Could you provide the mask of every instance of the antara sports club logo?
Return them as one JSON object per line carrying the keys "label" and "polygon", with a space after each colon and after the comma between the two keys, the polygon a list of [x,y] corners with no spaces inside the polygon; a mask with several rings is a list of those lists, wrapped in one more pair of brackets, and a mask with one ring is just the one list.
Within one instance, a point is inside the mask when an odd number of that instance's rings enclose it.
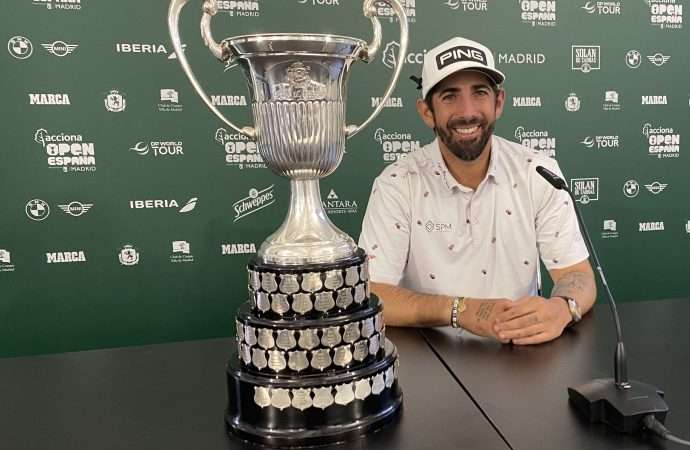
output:
{"label": "antara sports club logo", "polygon": [[93,142],[84,142],[83,136],[79,134],[71,134],[62,132],[54,134],[49,133],[46,129],[40,128],[34,132],[34,141],[42,146],[45,151],[49,168],[59,168],[64,172],[96,172],[95,146]]}
{"label": "antara sports club logo", "polygon": [[326,210],[328,214],[356,214],[358,209],[358,205],[356,200],[348,200],[340,198],[334,189],[331,189],[326,199],[322,201],[323,206]]}

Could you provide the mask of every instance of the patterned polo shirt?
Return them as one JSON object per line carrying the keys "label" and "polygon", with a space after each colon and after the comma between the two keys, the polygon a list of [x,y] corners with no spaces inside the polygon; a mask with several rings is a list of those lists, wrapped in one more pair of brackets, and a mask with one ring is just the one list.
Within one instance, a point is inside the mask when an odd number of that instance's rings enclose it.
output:
{"label": "patterned polo shirt", "polygon": [[578,226],[575,211],[567,193],[553,188],[535,170],[539,164],[562,177],[561,172],[555,159],[537,155],[531,149],[493,135],[491,156],[486,177],[475,190],[459,184],[449,172],[440,152],[437,140],[386,168],[375,180],[365,216],[359,244],[370,255],[370,272],[372,281],[401,286],[421,293],[466,296],[484,298],[507,298],[515,300],[526,295],[536,295],[539,256],[547,269],[564,268],[585,260],[588,254]]}

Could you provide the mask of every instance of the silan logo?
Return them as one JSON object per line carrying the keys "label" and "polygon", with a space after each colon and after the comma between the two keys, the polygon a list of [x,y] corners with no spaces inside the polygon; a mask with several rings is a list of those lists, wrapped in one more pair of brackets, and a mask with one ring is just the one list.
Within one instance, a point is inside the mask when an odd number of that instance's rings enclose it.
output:
{"label": "silan logo", "polygon": [[190,199],[181,207],[177,201],[173,199],[171,200],[134,200],[129,202],[130,209],[177,209],[179,213],[187,213],[193,211],[197,205],[198,197],[194,197]]}
{"label": "silan logo", "polygon": [[[387,101],[385,102],[384,107],[387,108],[403,108],[403,101],[401,97],[389,97]],[[371,97],[371,107],[374,108],[378,107],[381,103],[383,99],[382,97]]]}
{"label": "silan logo", "polygon": [[621,106],[619,100],[619,95],[617,91],[605,91],[604,99],[604,103],[602,107],[603,111],[621,111]]}
{"label": "silan logo", "polygon": [[513,97],[513,107],[529,107],[536,108],[542,106],[541,97]]}
{"label": "silan logo", "polygon": [[63,41],[54,41],[53,43],[41,44],[42,47],[52,54],[59,57],[63,57],[67,55],[72,53],[78,46],[78,44],[68,44]]}
{"label": "silan logo", "polygon": [[571,45],[571,69],[587,73],[591,72],[593,70],[600,70],[600,57],[601,53],[600,46],[596,45]]}
{"label": "silan logo", "polygon": [[241,199],[233,204],[233,209],[235,213],[234,223],[275,203],[274,184],[268,187],[261,190],[254,188],[250,189],[247,197]]}
{"label": "silan logo", "polygon": [[520,17],[523,23],[528,24],[534,27],[538,26],[545,27],[555,27],[557,18],[556,13],[556,0],[519,0],[520,8]]}
{"label": "silan logo", "polygon": [[663,221],[660,221],[656,222],[640,222],[638,231],[641,232],[645,232],[664,231],[664,223]]}
{"label": "silan logo", "polygon": [[541,53],[498,53],[498,64],[532,65],[540,65],[546,63],[546,58],[545,54]]}
{"label": "silan logo", "polygon": [[[381,1],[377,1],[373,3],[376,10],[376,15],[382,18],[387,17],[390,23],[397,21],[397,16],[395,12],[388,3]],[[412,24],[416,22],[416,0],[398,0],[399,4],[403,7],[408,23]]]}
{"label": "silan logo", "polygon": [[599,182],[599,178],[577,178],[575,179],[571,179],[571,189],[577,202],[583,204],[587,204],[593,201],[598,201]]}
{"label": "silan logo", "polygon": [[531,149],[545,156],[555,157],[556,151],[556,138],[549,136],[549,132],[545,130],[527,130],[522,126],[518,126],[515,131],[514,134],[515,139],[522,145]]}
{"label": "silan logo", "polygon": [[70,99],[68,94],[62,93],[52,93],[48,94],[44,93],[29,93],[28,96],[30,105],[41,105],[62,106],[71,105]]}
{"label": "silan logo", "polygon": [[224,128],[218,128],[214,137],[215,141],[222,145],[225,151],[225,160],[226,166],[236,167],[241,170],[246,169],[260,169],[267,168],[259,152],[257,144],[241,133],[230,133]]}
{"label": "silan logo", "polygon": [[[395,69],[397,63],[397,59],[400,51],[400,44],[396,41],[392,41],[386,45],[382,55],[382,61],[384,65],[390,69]],[[405,64],[414,64],[418,65],[423,64],[426,51],[425,49],[422,53],[409,52],[405,58]]]}
{"label": "silan logo", "polygon": [[167,56],[168,52],[166,48],[163,44],[159,43],[116,43],[115,48],[117,53],[134,54],[163,54]]}
{"label": "silan logo", "polygon": [[328,195],[326,200],[322,200],[323,206],[329,214],[357,214],[358,206],[357,202],[354,200],[345,200],[340,198],[333,188],[331,189]]}
{"label": "silan logo", "polygon": [[74,217],[79,217],[87,213],[94,205],[90,203],[82,203],[78,201],[73,201],[67,204],[58,204],[59,208],[65,213]]}
{"label": "silan logo", "polygon": [[46,263],[50,264],[59,263],[67,263],[86,262],[86,256],[84,251],[67,251],[63,252],[50,252],[46,253]]}
{"label": "silan logo", "polygon": [[45,150],[49,167],[62,169],[63,172],[94,172],[96,169],[95,150],[94,143],[84,142],[81,134],[67,134],[63,133],[55,134],[50,134],[45,128],[37,129],[34,135],[34,141],[40,144]]}
{"label": "silan logo", "polygon": [[394,162],[404,158],[411,152],[421,148],[419,140],[413,140],[412,134],[395,132],[387,133],[385,129],[379,128],[374,131],[374,140],[381,145],[383,161],[388,162]]}
{"label": "silan logo", "polygon": [[256,247],[254,243],[222,243],[221,246],[221,255],[250,254],[256,253]]}
{"label": "silan logo", "polygon": [[488,5],[488,0],[443,0],[444,4],[448,6],[451,10],[461,10],[464,12],[486,12]]}
{"label": "silan logo", "polygon": [[683,17],[683,6],[678,0],[645,0],[650,9],[650,24],[661,29],[673,30],[678,29],[682,29]]}
{"label": "silan logo", "polygon": [[588,136],[581,142],[584,146],[588,148],[605,149],[618,149],[620,146],[619,139],[618,135],[605,136],[593,136],[595,137]]}
{"label": "silan logo", "polygon": [[245,96],[241,95],[211,95],[211,101],[214,106],[222,106],[226,107],[231,106],[247,106],[247,101]]}
{"label": "silan logo", "polygon": [[152,141],[148,142],[140,141],[136,143],[134,147],[129,148],[129,150],[140,156],[146,156],[150,155],[156,158],[161,157],[177,157],[184,156],[183,141],[165,141],[161,140],[159,141]]}
{"label": "silan logo", "polygon": [[641,104],[644,105],[668,105],[667,96],[663,95],[660,96],[642,96],[641,99]]}
{"label": "silan logo", "polygon": [[258,1],[243,1],[219,0],[215,2],[219,12],[224,12],[231,16],[244,17],[260,17],[260,5]]}
{"label": "silan logo", "polygon": [[660,158],[678,158],[680,150],[680,134],[674,132],[673,128],[654,127],[649,123],[645,123],[642,129],[642,133],[648,141],[648,154]]}
{"label": "silan logo", "polygon": [[81,10],[81,0],[33,0],[33,6],[45,6],[49,10],[72,10],[74,11]]}
{"label": "silan logo", "polygon": [[584,10],[589,14],[608,15],[621,15],[621,2],[617,1],[587,1],[584,6],[580,8]]}

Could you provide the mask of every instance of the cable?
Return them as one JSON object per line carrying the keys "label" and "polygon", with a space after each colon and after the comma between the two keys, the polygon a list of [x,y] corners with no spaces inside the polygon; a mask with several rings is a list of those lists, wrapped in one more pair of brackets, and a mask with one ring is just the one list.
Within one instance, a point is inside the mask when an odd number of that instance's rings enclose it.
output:
{"label": "cable", "polygon": [[671,441],[686,446],[690,446],[690,441],[685,440],[673,435],[661,422],[657,420],[653,413],[644,417],[642,421],[645,428],[651,431],[658,436],[663,439]]}

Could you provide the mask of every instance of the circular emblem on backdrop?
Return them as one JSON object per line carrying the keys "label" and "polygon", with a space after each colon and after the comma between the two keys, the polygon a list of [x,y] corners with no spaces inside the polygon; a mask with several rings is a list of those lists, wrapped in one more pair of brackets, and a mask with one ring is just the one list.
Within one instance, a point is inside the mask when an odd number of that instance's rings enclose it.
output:
{"label": "circular emblem on backdrop", "polygon": [[635,180],[629,180],[625,182],[623,189],[625,195],[630,198],[633,198],[637,196],[639,192],[639,183]]}
{"label": "circular emblem on backdrop", "polygon": [[565,107],[567,111],[574,112],[579,111],[580,107],[580,100],[575,93],[570,93],[570,95],[566,98],[565,103]]}
{"label": "circular emblem on backdrop", "polygon": [[32,54],[33,50],[33,46],[30,40],[22,36],[13,36],[8,42],[7,47],[10,54],[14,57],[18,59],[25,59],[29,58]]}
{"label": "circular emblem on backdrop", "polygon": [[48,204],[44,201],[39,199],[35,199],[28,202],[25,208],[25,212],[29,218],[35,221],[41,221],[45,219],[49,216],[50,212],[50,208]]}
{"label": "circular emblem on backdrop", "polygon": [[641,55],[639,51],[635,50],[631,50],[626,53],[626,55],[625,59],[626,65],[630,68],[638,68],[640,65],[642,61]]}
{"label": "circular emblem on backdrop", "polygon": [[138,264],[140,257],[138,251],[131,245],[125,245],[120,251],[118,258],[121,264],[125,266],[132,266]]}

